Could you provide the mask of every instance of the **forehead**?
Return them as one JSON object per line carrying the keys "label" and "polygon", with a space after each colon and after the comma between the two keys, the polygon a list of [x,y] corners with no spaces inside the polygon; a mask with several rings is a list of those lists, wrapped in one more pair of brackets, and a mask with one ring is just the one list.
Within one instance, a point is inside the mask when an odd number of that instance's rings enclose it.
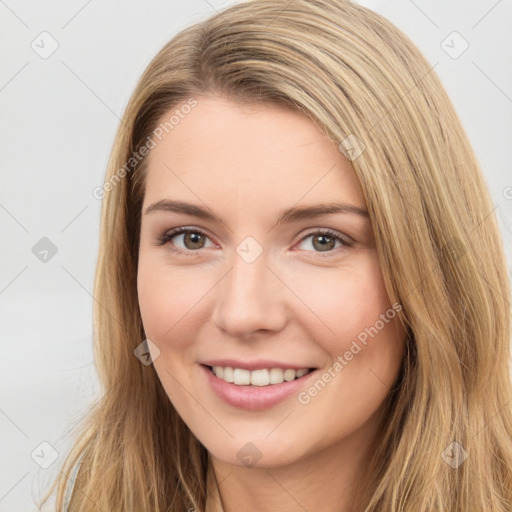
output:
{"label": "forehead", "polygon": [[[241,207],[249,201],[265,206],[286,201],[299,202],[301,198],[324,201],[345,199],[364,206],[363,194],[351,163],[341,154],[336,145],[323,134],[314,122],[301,113],[278,106],[266,104],[242,104],[216,97],[198,97],[196,106],[181,115],[156,144],[148,156],[145,203],[173,196],[192,199],[217,200],[229,197]],[[160,118],[161,127],[179,109],[178,105]]]}

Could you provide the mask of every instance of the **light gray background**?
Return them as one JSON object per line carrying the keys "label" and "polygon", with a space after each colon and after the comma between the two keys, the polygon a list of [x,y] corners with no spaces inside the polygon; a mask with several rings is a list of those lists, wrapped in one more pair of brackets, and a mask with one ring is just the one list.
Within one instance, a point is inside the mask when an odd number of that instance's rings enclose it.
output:
{"label": "light gray background", "polygon": [[[0,262],[1,339],[0,352],[0,512],[37,510],[33,501],[54,477],[72,440],[65,437],[98,390],[92,352],[92,286],[98,247],[100,202],[92,196],[93,189],[103,183],[106,164],[117,125],[137,80],[152,57],[178,31],[233,3],[209,0],[81,1],[42,1],[0,0],[0,145],[1,178],[0,199],[1,241]],[[503,233],[508,259],[512,263],[512,47],[511,40],[512,0],[491,0],[363,0],[359,2],[383,14],[411,37],[434,66],[446,87],[465,126],[486,175]],[[50,238],[58,252],[44,264],[31,250],[42,237]],[[48,53],[54,40],[59,44],[55,52],[44,59],[30,45]],[[463,47],[464,41],[451,33],[456,30],[470,46],[457,58],[453,58]],[[52,449],[61,455],[47,470],[39,466],[51,462]]]}

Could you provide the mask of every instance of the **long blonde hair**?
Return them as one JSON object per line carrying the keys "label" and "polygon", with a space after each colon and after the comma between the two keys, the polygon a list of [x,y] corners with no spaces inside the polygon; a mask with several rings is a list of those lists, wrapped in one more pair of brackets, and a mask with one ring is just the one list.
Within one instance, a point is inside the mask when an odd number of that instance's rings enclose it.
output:
{"label": "long blonde hair", "polygon": [[[100,248],[94,287],[94,352],[102,393],[81,423],[75,444],[44,501],[57,488],[57,511],[168,511],[205,510],[208,454],[178,415],[162,387],[152,365],[143,365],[133,352],[145,337],[138,306],[136,283],[141,210],[147,158],[140,158],[140,148],[155,138],[158,121],[165,112],[184,105],[205,94],[215,94],[236,101],[274,104],[298,111],[309,117],[349,157],[347,142],[358,150],[352,163],[364,193],[373,226],[383,274],[390,300],[402,304],[401,320],[409,333],[401,373],[387,400],[387,407],[368,478],[361,482],[365,499],[352,509],[370,512],[503,512],[512,510],[512,414],[511,410],[509,277],[493,206],[476,159],[460,121],[433,68],[406,36],[380,15],[346,0],[294,0],[283,7],[282,0],[259,0],[237,4],[179,33],[156,55],[139,80],[119,126],[107,170],[101,216]],[[64,504],[73,470],[78,468],[70,501]]]}

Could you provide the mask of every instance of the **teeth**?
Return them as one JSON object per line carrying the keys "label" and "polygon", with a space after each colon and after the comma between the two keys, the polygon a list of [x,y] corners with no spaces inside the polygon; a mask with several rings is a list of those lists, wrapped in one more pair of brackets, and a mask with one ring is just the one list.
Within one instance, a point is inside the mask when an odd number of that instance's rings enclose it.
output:
{"label": "teeth", "polygon": [[251,372],[247,370],[235,368],[234,370],[233,368],[234,378],[234,384],[241,385],[249,385],[251,382]]}
{"label": "teeth", "polygon": [[267,386],[274,384],[279,384],[285,381],[292,381],[309,373],[309,369],[303,368],[298,370],[277,368],[265,369],[260,369],[252,371],[237,368],[214,366],[212,369],[214,374],[219,378],[227,382],[239,385]]}
{"label": "teeth", "polygon": [[269,385],[269,371],[266,369],[263,369],[259,370],[255,370],[251,372],[250,373],[250,383],[257,386],[264,386]]}
{"label": "teeth", "polygon": [[217,371],[214,373],[218,376],[217,377],[221,378],[227,382],[230,383],[234,382],[234,375],[233,368],[229,367],[224,368],[220,367],[214,367]]}
{"label": "teeth", "polygon": [[278,368],[272,368],[269,373],[269,380],[270,384],[278,384],[283,382],[284,380],[283,373],[284,373],[282,369]]}
{"label": "teeth", "polygon": [[295,370],[291,369],[286,369],[284,372],[284,380],[287,381],[291,381],[295,379]]}

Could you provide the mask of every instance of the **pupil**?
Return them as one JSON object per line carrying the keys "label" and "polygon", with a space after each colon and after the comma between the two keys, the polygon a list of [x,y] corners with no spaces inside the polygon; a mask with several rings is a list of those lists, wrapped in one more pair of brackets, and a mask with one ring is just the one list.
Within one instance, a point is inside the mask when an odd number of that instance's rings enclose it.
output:
{"label": "pupil", "polygon": [[[324,251],[326,250],[333,249],[334,248],[333,243],[335,238],[324,235],[317,235],[313,240],[313,244],[315,248],[316,249],[320,249],[320,251]],[[328,244],[322,243],[318,246],[317,246],[316,242],[320,240],[324,240],[323,241],[327,240]]]}
{"label": "pupil", "polygon": [[[200,240],[203,236],[203,235],[196,233],[187,233],[185,236],[185,245],[190,245],[186,242],[190,240],[193,247],[188,247],[194,249],[201,248],[204,244],[204,240]],[[195,246],[194,244],[199,244],[199,246]]]}

